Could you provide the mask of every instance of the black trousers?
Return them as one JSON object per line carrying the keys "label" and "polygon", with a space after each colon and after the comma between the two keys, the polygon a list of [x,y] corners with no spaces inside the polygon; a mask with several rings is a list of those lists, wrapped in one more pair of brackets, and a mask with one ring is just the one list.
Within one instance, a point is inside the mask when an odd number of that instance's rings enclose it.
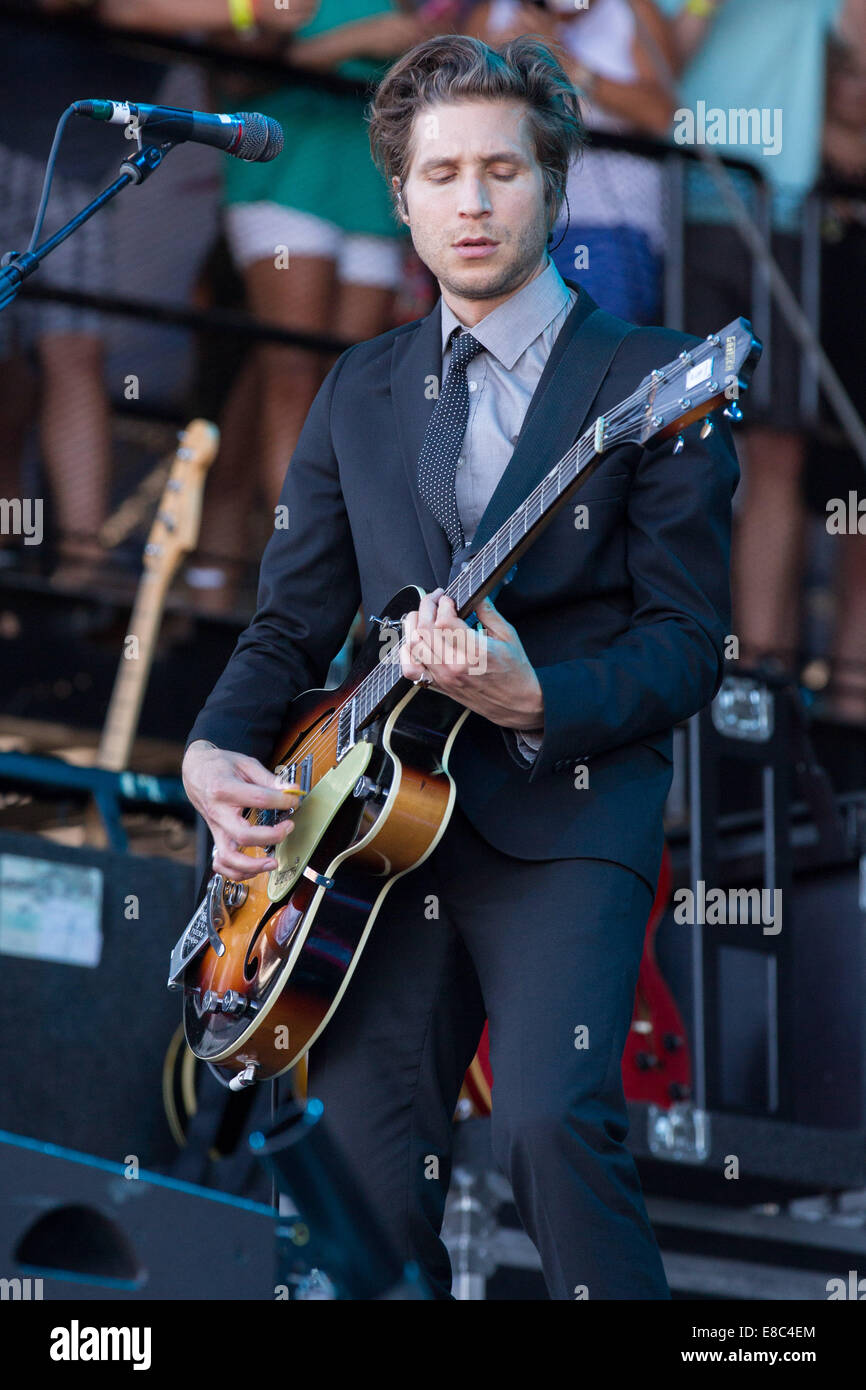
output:
{"label": "black trousers", "polygon": [[670,1295],[633,1160],[624,1143],[628,1126],[620,1071],[652,895],[642,878],[620,865],[597,859],[522,861],[500,853],[483,840],[457,806],[441,841],[425,863],[393,884],[335,1017],[309,1054],[308,1092],[322,1100],[329,1129],[342,1146],[400,1254],[419,1263],[441,1298],[450,1298],[451,1264],[439,1234],[450,1177],[453,1116],[459,1090],[488,1015],[493,1089],[492,1138],[494,1156],[511,1183],[520,1220],[540,1253],[547,1288],[552,1299],[668,1299]]}

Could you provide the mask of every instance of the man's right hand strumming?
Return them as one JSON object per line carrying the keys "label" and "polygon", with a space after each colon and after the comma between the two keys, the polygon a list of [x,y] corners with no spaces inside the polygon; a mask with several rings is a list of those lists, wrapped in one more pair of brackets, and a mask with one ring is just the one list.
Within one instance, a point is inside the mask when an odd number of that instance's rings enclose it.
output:
{"label": "man's right hand strumming", "polygon": [[286,788],[276,776],[252,756],[221,749],[205,740],[195,740],[185,751],[182,768],[184,786],[191,802],[207,822],[214,840],[213,869],[234,881],[244,880],[277,868],[277,860],[270,856],[261,857],[242,854],[241,847],[256,846],[265,849],[282,841],[292,832],[293,824],[290,817],[277,824],[256,826],[241,814],[244,808],[287,810],[296,808],[302,799],[298,787]]}

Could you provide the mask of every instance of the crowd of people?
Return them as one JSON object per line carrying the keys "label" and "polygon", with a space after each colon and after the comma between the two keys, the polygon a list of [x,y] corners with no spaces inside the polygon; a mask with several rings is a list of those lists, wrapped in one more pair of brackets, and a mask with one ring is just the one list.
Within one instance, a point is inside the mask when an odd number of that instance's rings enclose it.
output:
{"label": "crowd of people", "polygon": [[[292,0],[286,8],[256,0],[37,0],[42,12],[66,16],[84,11],[117,40],[147,31],[270,62],[266,75],[252,76],[250,62],[206,68],[208,110],[255,109],[281,122],[285,149],[273,164],[221,160],[219,240],[244,307],[260,323],[351,343],[429,311],[435,294],[369,150],[361,89],[375,83],[393,59],[434,33],[463,32],[497,46],[528,32],[551,42],[580,93],[589,132],[630,138],[629,149],[593,141],[571,173],[550,253],[562,275],[583,285],[602,307],[639,324],[664,320],[670,276],[682,279],[685,329],[703,336],[751,309],[754,266],[731,204],[735,194],[751,217],[757,208],[754,178],[734,172],[722,190],[711,153],[747,160],[769,188],[770,251],[795,294],[802,292],[804,223],[808,196],[823,177],[848,188],[824,201],[822,342],[861,415],[866,409],[857,319],[866,273],[866,0],[480,0]],[[863,485],[862,465],[826,407],[819,423],[802,417],[802,342],[776,305],[767,324],[754,317],[756,334],[768,339],[769,388],[739,435],[744,478],[738,499],[733,575],[734,621],[743,667],[767,663],[795,672],[803,662],[801,585],[808,560],[808,516]],[[24,299],[0,315],[0,493],[18,495],[23,441],[37,420],[42,484],[52,498],[54,583],[74,587],[97,576],[106,554],[97,537],[111,501],[111,396],[104,378],[99,316],[85,310]],[[186,571],[191,598],[203,607],[231,609],[256,558],[245,519],[272,509],[309,406],[335,353],[267,341],[242,354],[218,414],[223,446],[208,483],[201,549]],[[66,104],[85,93],[124,92],[153,102],[173,59],[96,41],[89,26],[77,34],[16,26],[12,1],[1,8],[10,81],[0,98],[0,250],[26,248],[54,126]],[[866,546],[858,533],[834,536],[835,616],[827,631],[825,710],[836,717],[866,723]],[[107,212],[91,219],[39,272],[40,283],[109,294],[121,290]],[[684,174],[684,228],[678,228],[670,181],[671,153],[687,152],[678,134],[682,112],[711,109],[760,113],[749,143],[731,138],[697,149]],[[70,129],[52,195],[52,231],[108,182],[105,151],[89,130]],[[213,254],[203,260],[198,288],[202,302],[221,303]],[[12,536],[0,536],[6,564],[21,562]],[[313,80],[318,73],[347,79],[345,91]],[[861,276],[858,295],[844,292],[850,275]],[[285,82],[272,77],[275,61],[286,66]]]}

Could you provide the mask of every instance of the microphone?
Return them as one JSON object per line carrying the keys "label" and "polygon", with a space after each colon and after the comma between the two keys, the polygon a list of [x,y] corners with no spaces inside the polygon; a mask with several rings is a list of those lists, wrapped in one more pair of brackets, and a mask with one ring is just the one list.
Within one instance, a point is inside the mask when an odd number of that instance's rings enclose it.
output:
{"label": "microphone", "polygon": [[134,122],[151,137],[199,143],[214,147],[249,162],[265,162],[277,157],[283,149],[283,130],[277,121],[256,112],[243,112],[232,115],[216,114],[170,107],[99,100],[81,100],[73,103],[73,109],[77,114],[109,123],[127,125]]}

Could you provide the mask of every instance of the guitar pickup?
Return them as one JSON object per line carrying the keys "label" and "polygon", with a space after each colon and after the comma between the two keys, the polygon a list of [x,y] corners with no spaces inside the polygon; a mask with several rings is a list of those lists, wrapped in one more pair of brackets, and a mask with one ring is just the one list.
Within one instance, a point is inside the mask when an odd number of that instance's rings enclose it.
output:
{"label": "guitar pickup", "polygon": [[[284,765],[278,769],[282,779],[285,783],[293,785],[297,784],[304,795],[310,791],[312,784],[313,756],[311,752],[303,758],[300,763],[294,762]],[[260,823],[272,824],[274,820],[266,821],[265,816],[269,813],[263,812]]]}

